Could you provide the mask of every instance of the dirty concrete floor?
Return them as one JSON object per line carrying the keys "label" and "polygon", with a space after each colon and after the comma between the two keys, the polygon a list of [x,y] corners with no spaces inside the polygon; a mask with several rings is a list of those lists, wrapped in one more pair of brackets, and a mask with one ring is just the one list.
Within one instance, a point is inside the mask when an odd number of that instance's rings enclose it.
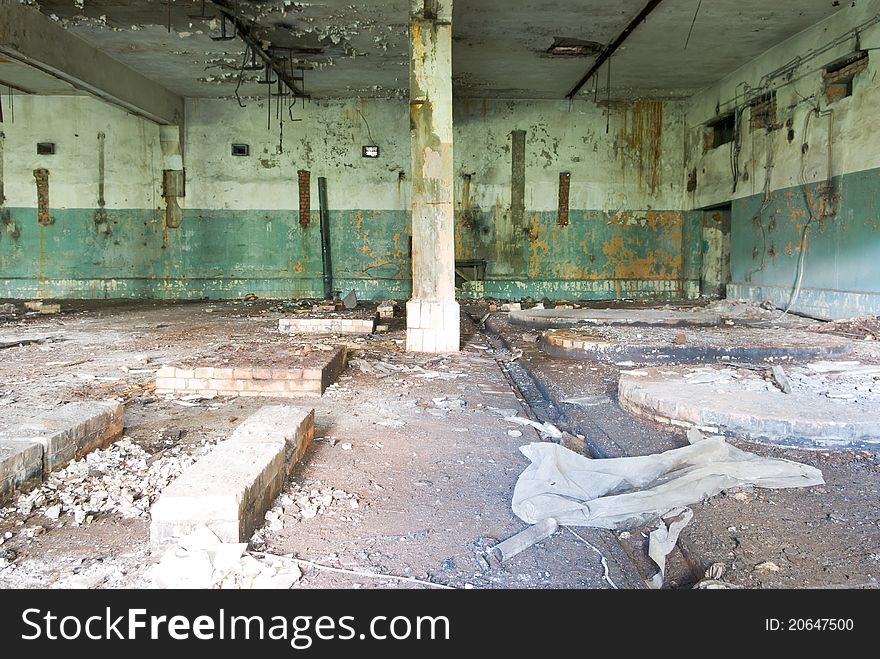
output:
{"label": "dirty concrete floor", "polygon": [[[492,408],[545,417],[588,437],[589,452],[607,456],[648,454],[684,445],[684,434],[631,417],[616,405],[618,365],[569,361],[546,356],[523,328],[500,328],[507,347],[493,332],[483,332],[463,313],[464,352],[450,359],[419,357],[403,353],[403,318],[393,319],[389,334],[313,340],[349,346],[351,365],[324,397],[285,401],[316,409],[316,441],[292,476],[290,487],[339,489],[357,497],[358,508],[333,508],[308,520],[285,512],[280,530],[263,529],[256,534],[253,548],[348,570],[413,577],[455,587],[496,588],[609,588],[599,554],[607,558],[609,580],[624,588],[640,588],[654,569],[645,554],[647,528],[622,533],[577,529],[594,550],[565,530],[500,567],[488,567],[480,557],[482,550],[526,526],[509,511],[513,485],[526,464],[517,447],[540,438],[530,429],[508,423]],[[181,304],[69,304],[60,316],[36,316],[0,325],[0,336],[55,337],[47,341],[0,350],[0,399],[5,427],[70,400],[111,399],[126,401],[126,435],[154,456],[172,449],[195,453],[228,436],[236,424],[272,399],[217,399],[200,402],[155,397],[151,384],[158,367],[242,342],[275,347],[279,341],[302,342],[302,337],[279,337],[276,321],[292,311],[282,305],[259,301]],[[668,587],[691,587],[712,564],[723,564],[723,580],[745,588],[876,587],[880,573],[880,524],[877,501],[880,466],[873,454],[816,452],[774,448],[734,441],[739,448],[814,464],[824,472],[827,485],[800,491],[730,491],[695,507],[695,514],[669,564]],[[38,508],[26,516],[10,507],[0,517],[0,538],[12,534],[0,547],[0,587],[42,588],[69,584],[76,575],[103,574],[94,583],[103,588],[150,586],[150,568],[161,556],[148,547],[148,518],[105,513],[78,527],[69,514],[51,521]],[[305,569],[295,588],[419,587],[393,580]],[[538,401],[538,389],[517,383],[514,371],[525,365],[550,400]],[[849,359],[878,360],[873,345],[858,341]],[[483,318],[485,306],[469,308],[472,318]],[[514,363],[509,348],[524,352]]]}
{"label": "dirty concrete floor", "polygon": [[[859,451],[834,452],[777,448],[732,438],[732,445],[761,455],[784,458],[813,465],[822,471],[827,484],[821,487],[786,490],[733,490],[694,506],[695,517],[682,534],[668,577],[673,585],[686,586],[701,578],[712,564],[722,565],[724,581],[745,588],[877,588],[880,582],[880,461],[876,453]],[[684,431],[634,417],[621,409],[617,402],[618,373],[635,365],[556,359],[539,350],[533,333],[508,324],[501,313],[488,322],[510,349],[523,352],[519,361],[550,397],[549,414],[561,428],[585,435],[594,458],[648,454],[688,445]],[[852,341],[852,351],[841,359],[880,365],[880,348],[876,341]],[[644,530],[617,534],[636,560],[645,550]],[[476,316],[483,309],[471,309]]]}
{"label": "dirty concrete floor", "polygon": [[[506,422],[492,408],[526,413],[484,338],[465,317],[463,321],[464,352],[448,360],[410,356],[403,353],[403,318],[394,319],[390,333],[367,338],[339,337],[316,340],[349,346],[352,365],[323,397],[281,401],[316,409],[316,440],[290,481],[305,489],[335,488],[356,496],[358,509],[330,510],[309,519],[285,513],[281,531],[260,530],[254,548],[350,570],[415,577],[454,587],[500,588],[608,588],[601,557],[607,559],[609,579],[619,587],[642,587],[644,578],[611,532],[578,529],[591,548],[565,530],[502,566],[489,567],[480,557],[483,549],[527,526],[510,513],[510,499],[516,479],[527,463],[518,446],[540,439],[534,430]],[[271,347],[280,342],[300,343],[302,338],[277,335],[277,320],[290,312],[281,305],[257,302],[185,304],[83,304],[58,316],[36,316],[0,326],[0,336],[52,336],[50,341],[3,349],[0,372],[5,427],[73,399],[112,399],[126,401],[126,436],[155,456],[170,449],[198,452],[207,444],[224,439],[240,421],[273,399],[218,399],[196,402],[155,397],[151,384],[159,367],[240,342]],[[44,588],[69,584],[72,577],[100,572],[99,588],[149,586],[151,567],[162,555],[148,547],[148,518],[105,513],[78,527],[69,513],[51,521],[38,507],[27,516],[8,506],[0,520],[0,536],[12,534],[1,546],[0,587]],[[295,587],[402,587],[397,581],[304,569],[305,576]],[[510,437],[508,430],[522,431],[522,437]]]}

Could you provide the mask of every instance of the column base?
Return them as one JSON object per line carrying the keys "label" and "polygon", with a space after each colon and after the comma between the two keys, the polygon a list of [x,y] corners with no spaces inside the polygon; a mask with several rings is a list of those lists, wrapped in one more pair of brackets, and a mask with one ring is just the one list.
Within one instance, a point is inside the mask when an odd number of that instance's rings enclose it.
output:
{"label": "column base", "polygon": [[406,348],[407,352],[438,354],[446,354],[460,352],[460,311],[458,302],[439,302],[415,300],[409,300],[407,304],[407,323]]}

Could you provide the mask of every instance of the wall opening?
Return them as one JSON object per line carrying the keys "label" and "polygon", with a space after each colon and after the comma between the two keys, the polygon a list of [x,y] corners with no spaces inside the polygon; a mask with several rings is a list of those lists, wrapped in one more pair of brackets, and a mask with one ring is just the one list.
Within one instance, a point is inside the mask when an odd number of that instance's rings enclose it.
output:
{"label": "wall opening", "polygon": [[775,130],[778,126],[777,121],[777,111],[776,92],[774,91],[762,95],[758,97],[750,103],[750,129],[754,131],[762,129],[769,131]]}
{"label": "wall opening", "polygon": [[714,149],[734,141],[736,128],[736,115],[733,111],[710,121],[707,125],[707,149]]}
{"label": "wall opening", "polygon": [[857,74],[867,69],[868,61],[868,51],[860,51],[829,64],[823,71],[824,88],[827,100],[830,103],[852,96],[854,87],[854,81]]}
{"label": "wall opening", "polygon": [[702,244],[703,242],[700,284],[700,296],[705,297],[717,297],[722,299],[726,297],[727,287],[731,280],[730,257],[731,250],[730,245],[732,204],[728,203],[703,209]]}

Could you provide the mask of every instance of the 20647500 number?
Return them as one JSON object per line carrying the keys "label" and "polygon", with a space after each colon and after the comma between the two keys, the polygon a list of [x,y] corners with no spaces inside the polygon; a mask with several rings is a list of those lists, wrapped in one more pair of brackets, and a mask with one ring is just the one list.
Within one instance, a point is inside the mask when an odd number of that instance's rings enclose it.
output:
{"label": "20647500 number", "polygon": [[853,631],[855,622],[851,619],[819,618],[797,618],[785,619],[769,618],[765,620],[765,630],[770,631]]}

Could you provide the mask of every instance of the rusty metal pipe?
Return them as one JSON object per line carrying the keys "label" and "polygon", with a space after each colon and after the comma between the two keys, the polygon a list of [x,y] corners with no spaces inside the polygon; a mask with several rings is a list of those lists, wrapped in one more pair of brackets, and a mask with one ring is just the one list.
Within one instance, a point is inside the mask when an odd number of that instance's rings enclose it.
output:
{"label": "rusty metal pipe", "polygon": [[624,29],[599,55],[596,61],[586,74],[584,75],[567,96],[569,100],[573,99],[590,79],[592,78],[620,47],[638,26],[661,4],[662,0],[650,0],[638,14]]}

